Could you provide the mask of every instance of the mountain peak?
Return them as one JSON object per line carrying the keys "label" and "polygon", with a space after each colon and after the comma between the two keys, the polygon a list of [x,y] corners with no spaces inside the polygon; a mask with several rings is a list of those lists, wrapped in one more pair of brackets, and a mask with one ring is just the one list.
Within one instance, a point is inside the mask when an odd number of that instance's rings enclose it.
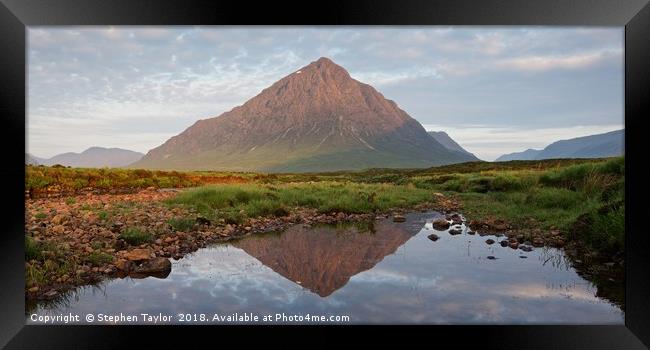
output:
{"label": "mountain peak", "polygon": [[322,57],[280,79],[243,104],[217,117],[202,120],[148,153],[136,166],[156,168],[186,168],[279,171],[306,171],[356,169],[374,167],[424,167],[438,164],[474,160],[473,156],[451,152],[427,134],[423,127],[415,120],[371,86],[353,79],[345,69],[328,58]]}

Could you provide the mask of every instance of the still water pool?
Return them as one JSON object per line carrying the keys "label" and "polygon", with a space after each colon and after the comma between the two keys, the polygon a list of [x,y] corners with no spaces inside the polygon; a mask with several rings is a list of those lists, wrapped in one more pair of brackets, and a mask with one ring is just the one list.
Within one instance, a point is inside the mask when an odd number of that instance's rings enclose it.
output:
{"label": "still water pool", "polygon": [[[172,323],[179,323],[179,313],[192,322],[201,323],[200,314],[211,324],[215,314],[219,317],[258,315],[260,323],[275,324],[276,316],[348,316],[350,323],[509,324],[623,324],[625,314],[619,307],[596,295],[596,287],[578,275],[561,249],[537,248],[529,252],[498,245],[504,237],[470,235],[464,227],[462,234],[455,235],[432,229],[431,222],[442,214],[433,212],[408,214],[406,223],[395,223],[387,218],[362,225],[304,227],[300,224],[280,233],[260,234],[201,249],[172,264],[172,272],[165,278],[113,279],[96,286],[80,288],[53,302],[42,303],[27,313],[27,324],[32,313],[43,315],[80,314],[82,325],[86,314],[131,315],[171,315]],[[440,238],[434,242],[426,237],[435,232]],[[272,315],[273,322],[262,322],[264,315]],[[489,245],[487,239],[493,239],[496,243]],[[147,323],[141,317],[136,323]],[[314,323],[303,318],[303,323]]]}

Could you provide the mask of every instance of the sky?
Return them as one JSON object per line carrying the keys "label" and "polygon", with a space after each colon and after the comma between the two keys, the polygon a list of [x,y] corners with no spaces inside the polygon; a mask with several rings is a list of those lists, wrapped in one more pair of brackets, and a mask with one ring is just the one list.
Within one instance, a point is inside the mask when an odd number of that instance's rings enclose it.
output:
{"label": "sky", "polygon": [[184,130],[198,120],[217,116],[245,102],[276,81],[324,55],[346,69],[353,78],[371,85],[417,120],[428,130],[445,131],[464,148],[484,160],[493,160],[503,154],[533,148],[542,148],[554,141],[624,128],[624,27],[470,27],[450,26],[366,27],[230,27],[215,26],[119,27],[99,26],[52,27],[30,26],[28,30],[28,51],[27,152],[39,157],[49,157],[65,152],[80,152],[93,146],[126,148],[144,153]]}

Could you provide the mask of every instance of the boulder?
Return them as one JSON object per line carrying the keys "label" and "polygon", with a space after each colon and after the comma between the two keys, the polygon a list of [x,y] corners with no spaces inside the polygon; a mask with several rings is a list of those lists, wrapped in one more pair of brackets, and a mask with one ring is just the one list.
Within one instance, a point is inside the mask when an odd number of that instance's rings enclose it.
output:
{"label": "boulder", "polygon": [[495,243],[496,242],[492,239],[487,239],[485,242],[489,245],[491,245]]}
{"label": "boulder", "polygon": [[440,218],[441,219],[437,219],[432,222],[432,225],[434,229],[441,231],[447,230],[450,226],[450,224],[447,220]]}
{"label": "boulder", "polygon": [[149,260],[151,257],[151,250],[146,248],[144,249],[140,248],[138,248],[130,251],[125,254],[124,253],[124,258],[131,261],[140,261]]}
{"label": "boulder", "polygon": [[396,222],[405,222],[406,220],[406,219],[403,215],[395,214],[393,217],[393,221]]}
{"label": "boulder", "polygon": [[448,231],[449,233],[449,234],[453,235],[457,235],[462,233],[462,229],[454,228],[453,228]]}
{"label": "boulder", "polygon": [[544,240],[541,238],[537,237],[533,239],[532,245],[535,247],[543,247],[544,245]]}
{"label": "boulder", "polygon": [[171,262],[166,258],[161,257],[157,257],[151,259],[144,262],[139,266],[136,267],[131,271],[138,274],[153,274],[166,273],[171,271]]}
{"label": "boulder", "polygon": [[506,247],[509,246],[509,241],[507,240],[503,240],[499,242],[502,247]]}
{"label": "boulder", "polygon": [[129,272],[135,265],[132,261],[124,259],[119,259],[115,262],[115,266],[118,270],[126,272]]}
{"label": "boulder", "polygon": [[439,236],[435,234],[431,234],[427,237],[432,241],[437,241],[439,238]]}

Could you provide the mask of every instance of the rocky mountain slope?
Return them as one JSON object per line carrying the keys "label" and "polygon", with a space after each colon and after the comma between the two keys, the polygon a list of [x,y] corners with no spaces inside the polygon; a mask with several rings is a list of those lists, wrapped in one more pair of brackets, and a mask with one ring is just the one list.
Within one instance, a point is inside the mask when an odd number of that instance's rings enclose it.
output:
{"label": "rocky mountain slope", "polygon": [[162,145],[149,151],[134,167],[163,169],[243,170],[278,172],[300,172],[346,170],[379,167],[401,168],[430,166],[477,160],[473,156],[449,150],[427,134],[422,125],[372,87],[351,78],[347,71],[327,58],[321,58],[281,79],[245,103],[217,117],[200,120],[180,134],[171,138]]}

